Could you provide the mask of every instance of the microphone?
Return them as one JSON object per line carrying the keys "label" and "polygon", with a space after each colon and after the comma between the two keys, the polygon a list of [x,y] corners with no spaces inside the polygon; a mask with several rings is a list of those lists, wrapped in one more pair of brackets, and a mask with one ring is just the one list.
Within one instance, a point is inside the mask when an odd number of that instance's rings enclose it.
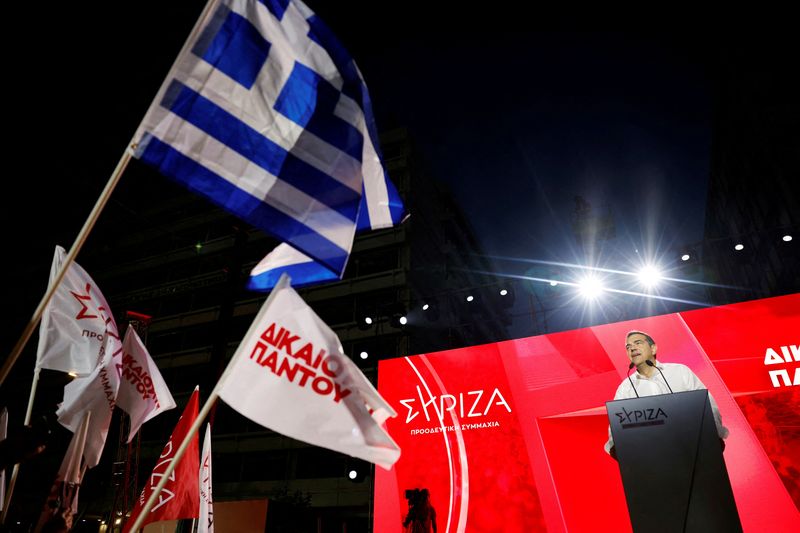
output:
{"label": "microphone", "polygon": [[633,362],[631,362],[627,373],[627,377],[630,382],[631,385],[637,398],[639,398],[638,392],[637,392],[635,387],[630,377],[630,370],[635,366]]}
{"label": "microphone", "polygon": [[648,359],[646,362],[647,365],[655,368],[661,373],[662,377],[664,380],[670,392],[674,394],[674,392],[671,388],[669,384],[664,376],[663,372],[653,363],[653,361]]}

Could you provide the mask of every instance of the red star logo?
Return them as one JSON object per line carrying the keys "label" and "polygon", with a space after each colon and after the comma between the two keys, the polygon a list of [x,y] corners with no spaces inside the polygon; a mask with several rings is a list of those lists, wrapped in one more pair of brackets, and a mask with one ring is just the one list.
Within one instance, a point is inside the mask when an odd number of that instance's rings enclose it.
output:
{"label": "red star logo", "polygon": [[92,299],[89,293],[91,288],[90,284],[87,282],[85,290],[86,294],[85,295],[70,291],[73,296],[78,300],[82,307],[76,316],[76,320],[98,318],[98,315],[87,314],[88,307],[85,301],[90,301],[91,303]]}

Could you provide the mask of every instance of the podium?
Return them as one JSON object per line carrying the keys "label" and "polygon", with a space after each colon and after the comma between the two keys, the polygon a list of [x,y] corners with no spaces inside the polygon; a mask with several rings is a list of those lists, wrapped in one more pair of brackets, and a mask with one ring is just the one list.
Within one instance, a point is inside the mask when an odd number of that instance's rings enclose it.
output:
{"label": "podium", "polygon": [[741,532],[742,528],[723,457],[720,443],[706,389],[607,402],[606,404],[632,526],[635,533],[672,533],[676,532],[729,533]]}

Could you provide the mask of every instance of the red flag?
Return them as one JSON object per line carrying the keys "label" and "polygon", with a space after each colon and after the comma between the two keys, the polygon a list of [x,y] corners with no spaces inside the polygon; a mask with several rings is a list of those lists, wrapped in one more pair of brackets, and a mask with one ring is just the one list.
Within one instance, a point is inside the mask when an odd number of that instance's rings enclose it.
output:
{"label": "red flag", "polygon": [[[196,433],[182,458],[156,500],[148,516],[143,520],[142,525],[158,521],[197,518],[199,514],[199,440]],[[199,393],[196,387],[187,405],[160,457],[123,529],[123,533],[128,533],[151,494],[159,483],[192,425],[198,416]]]}

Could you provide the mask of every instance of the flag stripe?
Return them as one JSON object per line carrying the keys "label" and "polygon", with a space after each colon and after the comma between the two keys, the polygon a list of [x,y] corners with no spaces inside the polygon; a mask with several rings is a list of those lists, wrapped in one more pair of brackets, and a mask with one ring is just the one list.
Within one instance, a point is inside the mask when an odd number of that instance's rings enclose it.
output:
{"label": "flag stripe", "polygon": [[[304,224],[342,249],[348,249],[351,244],[354,231],[352,222],[313,198],[278,179],[228,147],[207,135],[201,130],[171,114],[168,120],[164,120],[152,135],[165,143],[164,139],[176,139],[169,146],[203,166],[251,196],[259,199],[288,216]],[[197,192],[210,196],[214,191],[200,187]],[[227,197],[218,199],[210,198],[217,203],[226,201]],[[143,142],[139,149],[144,150],[146,146]],[[265,228],[273,233],[273,227]]]}
{"label": "flag stripe", "polygon": [[174,81],[172,86],[165,95],[162,106],[205,132],[277,177],[318,200],[354,222],[360,200],[360,194],[293,155],[211,101],[180,82]]}
{"label": "flag stripe", "polygon": [[293,280],[301,280],[293,286],[300,287],[324,281],[329,281],[337,278],[336,274],[331,271],[312,261],[309,262],[285,265],[275,267],[258,274],[253,274],[249,279],[247,286],[248,290],[262,291],[266,291],[272,288],[280,278],[282,274],[286,273]]}
{"label": "flag stripe", "polygon": [[400,222],[406,213],[402,200],[386,174],[381,163],[382,157],[380,151],[378,135],[368,90],[361,77],[355,64],[344,47],[335,35],[319,17],[313,15],[307,19],[309,26],[309,38],[327,51],[336,68],[341,74],[344,80],[342,92],[353,100],[363,114],[363,128],[367,129],[368,138],[364,142],[363,156],[359,157],[363,165],[364,187],[357,229],[377,229],[391,226]]}
{"label": "flag stripe", "polygon": [[362,158],[363,136],[356,128],[341,118],[333,115],[341,95],[340,91],[312,70],[296,61],[292,70],[273,108],[280,113],[325,141],[358,160]]}
{"label": "flag stripe", "polygon": [[289,3],[289,0],[259,0],[259,2],[265,6],[278,20],[282,19],[285,12]]}
{"label": "flag stripe", "polygon": [[343,270],[347,260],[348,251],[341,248],[322,236],[312,229],[244,191],[152,135],[144,142],[145,148],[141,154],[141,159],[195,192],[200,193],[218,203],[221,207],[237,213],[246,221],[259,228],[270,228],[270,232],[296,247],[307,251],[310,256],[338,272]]}
{"label": "flag stripe", "polygon": [[250,89],[255,82],[268,56],[271,45],[247,19],[237,13],[232,12],[225,6],[220,6],[193,49],[193,53],[226,74],[246,88]]}

